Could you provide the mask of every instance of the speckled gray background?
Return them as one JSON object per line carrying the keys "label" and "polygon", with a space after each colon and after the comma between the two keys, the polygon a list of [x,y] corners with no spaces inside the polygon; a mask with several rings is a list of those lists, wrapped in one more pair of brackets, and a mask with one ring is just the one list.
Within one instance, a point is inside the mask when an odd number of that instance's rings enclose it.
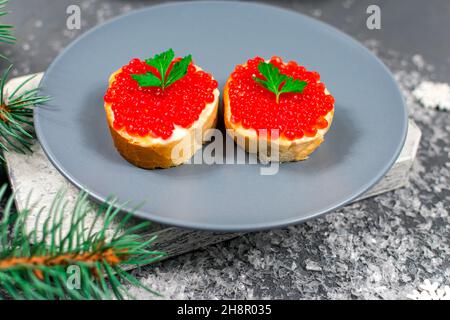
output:
{"label": "speckled gray background", "polygon": [[[273,1],[269,2],[318,18],[335,26],[358,39],[382,58],[395,75],[404,93],[411,115],[422,130],[423,135],[418,157],[413,169],[408,187],[348,206],[323,218],[294,227],[275,231],[254,233],[175,258],[134,272],[146,283],[169,298],[199,299],[204,298],[285,298],[298,299],[335,298],[404,298],[427,279],[438,282],[440,286],[450,285],[450,214],[450,113],[423,109],[410,93],[421,81],[428,80],[449,82],[450,76],[450,5],[447,0],[422,1],[418,0],[376,1],[329,0],[305,1]],[[93,26],[124,12],[156,2],[151,1],[89,0],[15,0],[8,6],[12,13],[5,20],[16,25],[19,41],[16,46],[2,48],[16,66],[14,73],[18,75],[43,71],[63,48],[75,38]],[[370,31],[365,27],[366,9],[369,4],[378,4],[382,11],[382,29]],[[66,30],[66,7],[71,4],[81,5],[82,30]],[[139,298],[152,297],[139,290],[132,289]],[[2,173],[0,179],[6,182],[6,175]]]}

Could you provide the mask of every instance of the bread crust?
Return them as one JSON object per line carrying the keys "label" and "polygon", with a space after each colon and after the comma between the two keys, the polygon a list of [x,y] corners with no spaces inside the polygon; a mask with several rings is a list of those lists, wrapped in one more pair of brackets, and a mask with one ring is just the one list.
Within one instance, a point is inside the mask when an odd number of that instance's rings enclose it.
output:
{"label": "bread crust", "polygon": [[[123,129],[119,130],[115,130],[113,126],[114,116],[110,103],[105,103],[104,106],[107,121],[112,138],[115,146],[124,159],[136,166],[147,169],[164,168],[168,168],[180,165],[188,161],[202,145],[205,140],[205,135],[209,129],[214,128],[217,122],[217,118],[219,97],[219,89],[214,89],[215,98],[213,102],[206,105],[199,117],[199,119],[186,129],[180,129],[181,134],[175,137],[174,133],[169,139],[154,138],[150,136],[144,137],[131,136]],[[120,73],[121,68],[110,76],[109,82],[110,86],[114,80],[116,75]]]}
{"label": "bread crust", "polygon": [[[326,128],[318,130],[315,136],[311,137],[303,137],[299,139],[291,140],[281,137],[271,140],[266,137],[257,135],[255,129],[245,129],[239,124],[234,124],[231,120],[231,116],[229,92],[229,85],[232,80],[230,75],[223,90],[224,110],[224,121],[228,134],[230,134],[237,144],[248,152],[257,154],[260,159],[265,162],[272,161],[284,162],[304,160],[308,158],[311,153],[318,148],[320,144],[324,141],[324,136],[329,129],[331,125],[334,113],[334,107],[325,117],[328,123]],[[278,148],[278,152],[274,152],[274,148]],[[262,152],[261,147],[266,148]]]}

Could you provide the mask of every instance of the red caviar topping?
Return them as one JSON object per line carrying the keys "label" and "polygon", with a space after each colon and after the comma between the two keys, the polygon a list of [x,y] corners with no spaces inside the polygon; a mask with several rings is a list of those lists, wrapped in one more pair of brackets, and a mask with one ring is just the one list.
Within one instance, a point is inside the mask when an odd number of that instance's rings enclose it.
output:
{"label": "red caviar topping", "polygon": [[111,103],[114,116],[114,121],[113,125],[115,130],[125,129],[128,134],[142,136],[150,135],[167,139],[172,135],[175,125],[187,128],[197,121],[206,104],[215,101],[213,91],[218,87],[218,83],[206,72],[199,70],[191,63],[185,76],[163,90],[159,87],[140,87],[136,81],[131,78],[130,74],[143,74],[147,72],[151,72],[160,77],[157,70],[139,59],[132,59],[117,75],[104,96],[105,103]]}
{"label": "red caviar topping", "polygon": [[334,107],[334,98],[324,92],[326,86],[320,81],[320,75],[316,72],[307,70],[293,61],[285,63],[278,57],[272,57],[270,62],[280,69],[280,73],[308,82],[302,93],[282,93],[277,104],[274,93],[266,89],[253,80],[253,75],[263,78],[257,67],[264,59],[260,57],[256,57],[247,61],[246,65],[238,65],[232,74],[229,84],[229,95],[231,115],[231,121],[236,124],[240,124],[247,129],[251,128],[257,131],[265,129],[269,132],[273,129],[279,129],[281,135],[290,140],[298,139],[304,136],[314,136],[318,130],[328,127],[328,123],[325,117]]}

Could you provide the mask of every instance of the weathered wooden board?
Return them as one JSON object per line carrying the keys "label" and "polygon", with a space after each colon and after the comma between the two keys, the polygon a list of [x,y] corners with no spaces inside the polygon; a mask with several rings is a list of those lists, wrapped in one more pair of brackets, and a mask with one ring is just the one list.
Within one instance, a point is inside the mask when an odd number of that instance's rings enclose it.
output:
{"label": "weathered wooden board", "polygon": [[[8,173],[15,196],[16,205],[19,210],[31,206],[35,209],[31,211],[28,223],[29,228],[34,228],[37,217],[37,209],[44,207],[49,208],[56,194],[64,189],[68,204],[66,214],[66,225],[70,222],[71,209],[78,195],[79,191],[64,178],[54,167],[46,157],[38,141],[33,146],[34,153],[25,155],[11,152],[5,155]],[[226,240],[241,235],[236,233],[215,233],[203,231],[196,231],[166,226],[157,224],[153,224],[145,233],[146,238],[157,234],[156,249],[166,252],[168,257],[173,256]],[[403,149],[398,159],[391,169],[382,180],[357,200],[369,197],[404,186],[408,181],[408,174],[413,163],[419,145],[421,134],[420,129],[410,119],[407,139]],[[25,76],[13,79],[6,85],[5,89],[8,93],[29,76]],[[37,86],[44,73],[40,73],[25,87],[29,89]],[[87,218],[93,220],[94,213]],[[39,219],[45,219],[44,213]]]}

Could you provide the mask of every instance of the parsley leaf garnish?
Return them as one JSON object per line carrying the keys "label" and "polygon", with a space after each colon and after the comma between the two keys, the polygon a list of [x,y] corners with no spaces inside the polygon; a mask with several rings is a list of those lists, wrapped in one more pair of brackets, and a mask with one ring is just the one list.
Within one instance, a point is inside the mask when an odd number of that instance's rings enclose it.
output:
{"label": "parsley leaf garnish", "polygon": [[176,81],[180,79],[184,76],[186,75],[188,67],[192,59],[191,55],[189,55],[174,63],[170,72],[167,77],[166,82],[166,86],[168,86],[172,84]]}
{"label": "parsley leaf garnish", "polygon": [[143,87],[154,86],[161,86],[161,80],[157,76],[150,72],[148,72],[144,74],[132,74],[131,77],[138,82],[139,86]]}
{"label": "parsley leaf garnish", "polygon": [[262,79],[255,76],[252,77],[256,82],[276,95],[276,102],[279,103],[279,96],[283,93],[292,92],[296,92],[301,93],[306,86],[307,82],[299,80],[289,76],[280,73],[279,69],[272,64],[263,61],[259,63],[258,68],[259,72],[266,78]]}
{"label": "parsley leaf garnish", "polygon": [[150,72],[143,74],[132,74],[131,77],[138,82],[139,86],[144,87],[160,86],[163,90],[186,75],[188,67],[192,59],[191,54],[174,63],[170,71],[168,70],[175,56],[173,49],[170,49],[153,57],[145,60],[146,63],[159,71],[160,78]]}
{"label": "parsley leaf garnish", "polygon": [[175,55],[173,49],[170,49],[162,53],[158,54],[157,54],[152,58],[146,59],[145,62],[149,65],[157,69],[160,74],[163,83],[162,83],[164,86],[164,81],[166,78],[166,73]]}

